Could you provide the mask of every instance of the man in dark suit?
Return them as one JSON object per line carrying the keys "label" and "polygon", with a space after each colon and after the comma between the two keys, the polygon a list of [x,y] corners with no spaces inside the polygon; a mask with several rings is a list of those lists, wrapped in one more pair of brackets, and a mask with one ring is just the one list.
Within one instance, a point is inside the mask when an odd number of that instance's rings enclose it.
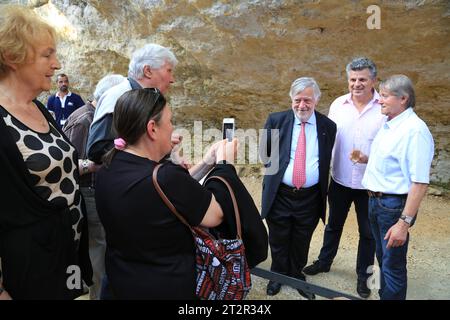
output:
{"label": "man in dark suit", "polygon": [[[321,94],[319,87],[314,79],[303,77],[295,80],[291,85],[290,94],[292,101],[292,110],[270,114],[265,126],[267,135],[261,140],[261,156],[266,167],[266,171],[263,182],[262,201],[262,217],[266,219],[269,230],[269,241],[272,259],[271,270],[278,273],[305,280],[302,270],[307,261],[311,238],[320,218],[325,222],[326,202],[331,155],[336,133],[336,126],[334,122],[315,110]],[[267,295],[275,295],[281,290],[281,284],[270,281],[267,287]],[[298,289],[300,294],[308,299],[314,299],[315,295]]]}

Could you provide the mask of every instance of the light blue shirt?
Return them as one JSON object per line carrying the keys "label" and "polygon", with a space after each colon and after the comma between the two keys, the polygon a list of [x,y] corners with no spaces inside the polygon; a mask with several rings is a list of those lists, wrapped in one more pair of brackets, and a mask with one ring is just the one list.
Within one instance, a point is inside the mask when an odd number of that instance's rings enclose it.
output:
{"label": "light blue shirt", "polygon": [[393,194],[408,194],[412,182],[421,183],[429,183],[430,169],[434,153],[434,142],[431,134],[426,124],[415,113],[412,108],[408,108],[397,116],[383,125],[377,134],[373,142],[362,184],[367,189],[372,191]]}
{"label": "light blue shirt", "polygon": [[[315,113],[313,113],[306,123],[305,126],[306,150],[306,181],[302,188],[311,187],[319,182],[319,154],[316,119]],[[292,133],[292,139],[290,151],[290,160],[287,168],[284,174],[282,181],[285,184],[294,187],[292,182],[294,162],[296,149],[301,128],[301,123],[295,115]]]}

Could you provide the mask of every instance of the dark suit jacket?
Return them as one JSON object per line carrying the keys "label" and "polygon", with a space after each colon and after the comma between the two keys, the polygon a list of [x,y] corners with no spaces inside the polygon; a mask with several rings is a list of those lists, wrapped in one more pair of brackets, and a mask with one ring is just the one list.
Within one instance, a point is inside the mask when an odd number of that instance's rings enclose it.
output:
{"label": "dark suit jacket", "polygon": [[[270,161],[266,166],[266,174],[263,181],[262,202],[262,218],[266,218],[270,212],[286,169],[289,163],[294,118],[294,114],[292,110],[280,112],[270,114],[264,128],[267,129],[267,136],[262,136],[260,152],[263,159],[269,157]],[[319,181],[322,204],[321,218],[325,224],[326,200],[328,188],[329,174],[331,156],[336,134],[336,125],[331,119],[316,111],[317,130],[319,153]],[[278,170],[275,174],[267,175],[267,168],[276,164],[277,158],[276,154],[272,154],[274,150],[272,143],[276,143],[277,139],[279,142],[279,155]],[[275,133],[270,129],[279,129],[279,140]]]}

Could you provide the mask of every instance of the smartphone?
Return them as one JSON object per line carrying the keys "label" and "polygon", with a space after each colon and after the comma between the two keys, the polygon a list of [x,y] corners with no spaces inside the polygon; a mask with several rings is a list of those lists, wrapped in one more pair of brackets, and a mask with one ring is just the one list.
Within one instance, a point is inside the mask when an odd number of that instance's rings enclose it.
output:
{"label": "smartphone", "polygon": [[235,119],[233,118],[224,118],[223,121],[223,139],[226,139],[231,142],[232,141],[234,137],[235,123]]}

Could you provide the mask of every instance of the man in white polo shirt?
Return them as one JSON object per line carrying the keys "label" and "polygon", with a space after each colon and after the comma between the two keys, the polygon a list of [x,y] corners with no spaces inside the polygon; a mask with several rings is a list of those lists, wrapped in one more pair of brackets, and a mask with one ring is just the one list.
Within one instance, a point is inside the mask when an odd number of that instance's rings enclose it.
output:
{"label": "man in white polo shirt", "polygon": [[[369,190],[369,219],[376,243],[376,254],[381,270],[381,286],[379,293],[381,300],[406,300],[407,284],[407,253],[409,238],[408,230],[414,223],[421,202],[426,192],[429,183],[430,169],[434,153],[434,144],[432,136],[425,122],[420,119],[413,110],[415,103],[415,94],[411,80],[403,75],[393,75],[380,84],[380,96],[381,112],[388,117],[387,121],[382,127],[374,139],[365,174],[362,181],[363,186]],[[365,156],[361,156],[360,161],[365,161]]]}
{"label": "man in white polo shirt", "polygon": [[329,216],[327,225],[325,229],[323,243],[318,260],[304,269],[304,274],[313,275],[322,272],[328,272],[337,253],[343,229],[351,204],[354,203],[358,222],[359,240],[356,265],[357,281],[356,291],[362,298],[367,298],[371,292],[367,286],[367,280],[370,274],[366,273],[374,263],[375,251],[375,243],[372,235],[368,218],[368,195],[366,189],[360,184],[366,168],[366,164],[354,162],[348,157],[354,147],[368,155],[370,146],[376,134],[380,128],[385,118],[380,111],[379,96],[374,87],[376,83],[377,70],[375,65],[369,58],[360,57],[353,60],[346,66],[349,93],[338,98],[331,104],[328,117],[337,124],[337,132],[335,144],[333,150],[331,180],[328,199],[329,203]]}

